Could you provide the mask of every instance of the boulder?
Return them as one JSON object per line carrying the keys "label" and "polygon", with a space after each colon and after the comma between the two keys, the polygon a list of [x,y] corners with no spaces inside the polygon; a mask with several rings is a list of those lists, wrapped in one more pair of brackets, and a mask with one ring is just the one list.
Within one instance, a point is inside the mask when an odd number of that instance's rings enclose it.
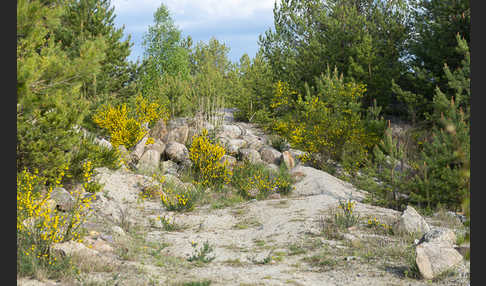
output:
{"label": "boulder", "polygon": [[173,141],[168,143],[166,147],[164,152],[167,157],[168,158],[173,161],[177,163],[180,163],[189,160],[189,152],[185,145],[182,144],[178,142]]}
{"label": "boulder", "polygon": [[282,153],[272,147],[268,146],[266,146],[260,149],[260,151],[261,159],[265,162],[271,164],[279,165],[281,160],[282,154]]}
{"label": "boulder", "polygon": [[295,162],[293,157],[289,151],[285,151],[283,152],[282,153],[282,160],[285,165],[286,166],[288,170],[290,170],[295,167]]}
{"label": "boulder", "polygon": [[139,141],[135,146],[130,155],[132,159],[133,158],[136,161],[140,160],[141,156],[144,154],[147,140],[148,140],[148,137],[145,137]]}
{"label": "boulder", "polygon": [[184,144],[188,141],[189,131],[189,127],[186,125],[182,125],[180,126],[174,127],[174,128],[170,130],[164,138],[163,142],[170,142],[174,141],[180,143],[180,144]]}
{"label": "boulder", "polygon": [[300,180],[295,184],[291,195],[296,196],[326,195],[331,203],[341,200],[351,199],[359,201],[365,198],[365,192],[358,190],[351,184],[341,180],[323,171],[315,169],[315,168],[299,165],[290,170],[290,175],[295,178]]}
{"label": "boulder", "polygon": [[163,154],[163,153],[165,150],[166,144],[165,144],[159,139],[154,139],[154,143],[150,144],[145,146],[145,150],[155,150],[159,152],[159,154]]}
{"label": "boulder", "polygon": [[150,172],[154,172],[159,169],[160,158],[161,154],[156,150],[147,150],[142,156],[138,162],[137,167],[138,170],[141,170]]}
{"label": "boulder", "polygon": [[450,230],[439,229],[441,230],[433,230],[425,234],[421,243],[418,244],[416,248],[416,263],[421,274],[426,279],[432,279],[461,262],[463,258],[459,252],[452,247],[451,239],[455,238]]}
{"label": "boulder", "polygon": [[279,167],[277,165],[273,164],[268,164],[266,167],[272,171],[274,172],[278,172],[279,171]]}
{"label": "boulder", "polygon": [[240,148],[238,153],[242,161],[248,160],[250,162],[256,164],[254,163],[258,163],[262,162],[261,157],[259,152],[253,149],[247,148]]}
{"label": "boulder", "polygon": [[150,137],[163,141],[168,132],[167,126],[164,120],[161,117],[152,128],[149,133]]}
{"label": "boulder", "polygon": [[70,211],[74,207],[75,201],[75,200],[71,194],[63,188],[61,187],[56,187],[51,193],[51,199],[55,201],[56,203],[56,207],[61,210],[64,211]]}
{"label": "boulder", "polygon": [[408,205],[406,209],[402,214],[398,221],[393,225],[393,231],[396,233],[419,234],[423,234],[430,231],[430,227],[422,216],[420,216],[414,208]]}
{"label": "boulder", "polygon": [[50,251],[52,255],[59,257],[71,256],[75,255],[86,258],[90,258],[95,257],[99,255],[98,251],[91,249],[87,247],[83,244],[78,242],[72,241],[67,241],[69,242],[57,243],[52,244]]}
{"label": "boulder", "polygon": [[244,147],[248,144],[247,143],[245,140],[241,139],[230,139],[225,142],[225,148],[229,155],[230,154],[237,154],[239,149]]}
{"label": "boulder", "polygon": [[242,139],[246,141],[247,142],[246,147],[249,148],[258,150],[259,149],[264,145],[265,145],[265,141],[264,138],[249,134],[247,135],[242,136]]}
{"label": "boulder", "polygon": [[424,235],[420,241],[419,244],[425,242],[442,244],[446,246],[453,247],[456,241],[456,236],[454,232],[450,229],[441,227],[435,227],[426,233]]}
{"label": "boulder", "polygon": [[236,138],[242,135],[243,133],[240,127],[236,125],[228,125],[224,124],[221,126],[221,130],[219,136],[223,137],[232,138]]}

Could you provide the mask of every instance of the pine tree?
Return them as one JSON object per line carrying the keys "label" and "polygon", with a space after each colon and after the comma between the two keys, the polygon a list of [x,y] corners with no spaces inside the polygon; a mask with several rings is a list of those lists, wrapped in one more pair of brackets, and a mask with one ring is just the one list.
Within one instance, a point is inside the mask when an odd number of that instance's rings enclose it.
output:
{"label": "pine tree", "polygon": [[90,78],[85,79],[82,90],[85,95],[93,101],[120,100],[125,100],[135,94],[135,86],[133,81],[133,77],[135,66],[126,60],[130,53],[130,49],[133,44],[130,41],[130,35],[123,41],[123,28],[116,29],[114,21],[115,17],[113,6],[112,8],[110,0],[68,0],[66,3],[66,11],[62,18],[62,24],[59,30],[56,31],[57,38],[61,41],[63,48],[71,58],[78,56],[82,45],[86,41],[103,38],[107,46],[105,52],[105,58],[101,63],[100,72]]}
{"label": "pine tree", "polygon": [[105,58],[106,45],[104,40],[99,38],[86,41],[79,47],[79,52],[77,56],[69,55],[55,37],[55,31],[60,28],[62,17],[66,11],[66,7],[62,1],[51,2],[19,0],[17,6],[17,149],[17,168],[19,172],[25,168],[32,170],[36,168],[40,171],[40,175],[54,178],[69,164],[75,150],[81,141],[81,134],[77,132],[75,127],[80,125],[86,113],[87,102],[81,98],[81,87],[86,79],[91,78],[101,70],[101,63]]}
{"label": "pine tree", "polygon": [[454,92],[449,83],[451,77],[445,74],[444,65],[448,66],[450,70],[455,70],[462,66],[463,54],[456,49],[457,45],[456,36],[464,37],[465,45],[470,46],[470,31],[471,27],[470,4],[468,0],[420,0],[414,1],[413,10],[414,32],[408,46],[408,70],[401,79],[395,81],[393,90],[407,107],[409,116],[413,119],[424,119],[426,115],[432,113],[434,108],[432,103],[437,85],[443,92],[449,93]]}
{"label": "pine tree", "polygon": [[356,82],[361,82],[367,85],[367,94],[363,108],[371,104],[373,97],[377,99],[379,105],[389,109],[392,102],[391,83],[391,78],[399,78],[405,70],[403,63],[400,59],[406,54],[405,45],[411,26],[409,22],[407,1],[337,0],[330,1],[314,0],[302,0],[298,1],[282,0],[279,6],[275,3],[274,14],[275,29],[267,31],[259,40],[260,45],[264,55],[271,65],[275,73],[273,81],[281,80],[288,82],[295,88],[303,92],[305,82],[311,86],[315,85],[315,78],[325,71],[326,66],[336,67],[343,72],[347,80],[352,79]]}
{"label": "pine tree", "polygon": [[468,199],[469,195],[470,137],[470,124],[469,120],[470,112],[470,59],[469,50],[465,38],[456,37],[458,44],[457,51],[463,54],[462,66],[452,73],[446,64],[443,71],[448,78],[448,87],[456,92],[447,95],[438,87],[436,88],[433,103],[434,111],[430,119],[434,122],[432,139],[424,147],[422,154],[424,162],[421,175],[416,178],[417,184],[412,197],[415,201],[425,204],[429,207],[434,207],[439,203],[455,209],[459,209],[463,201]]}

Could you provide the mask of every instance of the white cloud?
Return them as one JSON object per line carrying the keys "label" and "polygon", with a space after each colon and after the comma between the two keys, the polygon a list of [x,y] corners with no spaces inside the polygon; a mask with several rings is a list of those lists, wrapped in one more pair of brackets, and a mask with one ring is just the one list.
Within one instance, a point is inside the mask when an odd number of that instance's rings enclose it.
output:
{"label": "white cloud", "polygon": [[142,13],[152,15],[163,2],[168,8],[172,15],[180,16],[191,15],[200,18],[216,17],[220,19],[223,18],[244,18],[251,17],[255,12],[262,11],[272,11],[275,0],[167,0],[163,1],[159,0],[113,0],[112,4],[115,8],[116,15],[129,14],[133,15]]}
{"label": "white cloud", "polygon": [[[163,2],[167,6],[175,23],[185,35],[190,35],[195,39],[209,40],[210,36],[215,36],[219,41],[231,38],[231,51],[241,51],[244,46],[249,48],[249,54],[256,49],[258,36],[266,31],[273,23],[273,9],[275,0],[112,0],[112,4],[115,8],[117,26],[125,25],[125,33],[131,33],[135,46],[133,51],[140,50],[141,35],[148,30],[148,26],[153,24],[153,15]],[[243,45],[241,40],[235,41],[240,35],[249,41]],[[248,35],[254,35],[251,43]],[[234,54],[235,59],[240,57]],[[243,47],[232,46],[236,44]]]}

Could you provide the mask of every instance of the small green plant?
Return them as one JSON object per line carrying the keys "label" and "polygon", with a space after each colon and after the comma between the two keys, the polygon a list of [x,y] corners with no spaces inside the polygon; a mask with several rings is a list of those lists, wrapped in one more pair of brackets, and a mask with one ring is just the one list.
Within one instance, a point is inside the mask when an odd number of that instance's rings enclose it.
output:
{"label": "small green plant", "polygon": [[163,217],[159,217],[159,219],[162,224],[163,229],[166,231],[176,231],[180,229],[180,225],[179,227],[175,222],[175,217],[174,217],[171,222],[170,219],[165,216]]}
{"label": "small green plant", "polygon": [[340,228],[335,219],[335,213],[334,215],[333,213],[331,218],[327,217],[326,218],[322,217],[319,217],[319,223],[321,234],[325,236],[327,238],[325,239],[334,240],[340,240],[344,239],[344,235],[340,232]]}
{"label": "small green plant", "polygon": [[406,256],[407,268],[404,272],[404,277],[419,279],[421,276],[420,271],[416,262],[416,257],[415,248],[413,247],[409,247],[409,249],[406,253]]}
{"label": "small green plant", "polygon": [[393,234],[393,231],[391,226],[384,223],[379,222],[376,217],[370,217],[367,222],[367,227],[374,229],[376,231],[381,232],[385,234]]}
{"label": "small green plant", "polygon": [[175,285],[188,286],[207,286],[211,285],[212,281],[210,280],[204,280],[202,281],[198,281],[184,282],[181,284],[177,284]]}
{"label": "small green plant", "polygon": [[191,244],[195,252],[194,254],[187,259],[189,262],[193,262],[208,263],[214,260],[216,256],[207,256],[212,252],[214,251],[213,246],[210,245],[208,241],[204,242],[202,247],[198,250],[197,247],[198,243],[192,241]]}
{"label": "small green plant", "polygon": [[313,266],[317,267],[322,271],[330,270],[331,269],[338,264],[338,261],[333,257],[329,257],[330,255],[331,254],[324,251],[320,253],[309,257],[304,257],[303,260],[304,261],[312,265]]}
{"label": "small green plant", "polygon": [[90,193],[96,193],[102,189],[103,185],[93,180],[92,181],[93,172],[94,174],[92,162],[89,160],[83,163],[83,178],[85,182],[84,182],[83,186],[86,191]]}
{"label": "small green plant", "polygon": [[354,214],[354,210],[355,202],[354,202],[349,199],[345,201],[340,200],[339,203],[339,207],[342,211],[343,212],[338,212],[334,214],[334,220],[337,225],[342,228],[348,228],[357,224],[358,224],[360,219],[359,216]]}
{"label": "small green plant", "polygon": [[239,194],[243,197],[249,199],[255,198],[262,199],[273,193],[288,194],[292,189],[292,185],[293,181],[287,170],[283,167],[276,173],[266,168],[264,164],[259,163],[255,164],[246,161],[242,165],[235,167],[231,184],[237,189]]}
{"label": "small green plant", "polygon": [[[194,205],[197,195],[197,190],[171,181],[165,181],[165,177],[162,175],[153,174],[151,177],[159,183],[150,187],[146,188],[146,192],[159,195],[162,203],[168,211],[189,211],[193,209]],[[143,191],[141,196],[146,196],[148,195],[143,195]]]}

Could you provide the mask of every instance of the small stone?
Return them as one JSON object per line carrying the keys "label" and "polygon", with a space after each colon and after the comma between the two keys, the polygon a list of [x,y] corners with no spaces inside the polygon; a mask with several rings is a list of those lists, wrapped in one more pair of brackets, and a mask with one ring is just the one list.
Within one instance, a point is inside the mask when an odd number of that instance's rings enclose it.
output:
{"label": "small stone", "polygon": [[69,211],[74,207],[75,201],[71,194],[63,188],[61,187],[56,187],[51,193],[51,198],[56,202],[57,206],[57,208],[63,211]]}
{"label": "small stone", "polygon": [[119,236],[125,236],[126,234],[125,232],[121,227],[117,226],[113,226],[111,229],[113,233]]}
{"label": "small stone", "polygon": [[268,199],[281,199],[281,195],[278,193],[273,193],[269,195]]}

